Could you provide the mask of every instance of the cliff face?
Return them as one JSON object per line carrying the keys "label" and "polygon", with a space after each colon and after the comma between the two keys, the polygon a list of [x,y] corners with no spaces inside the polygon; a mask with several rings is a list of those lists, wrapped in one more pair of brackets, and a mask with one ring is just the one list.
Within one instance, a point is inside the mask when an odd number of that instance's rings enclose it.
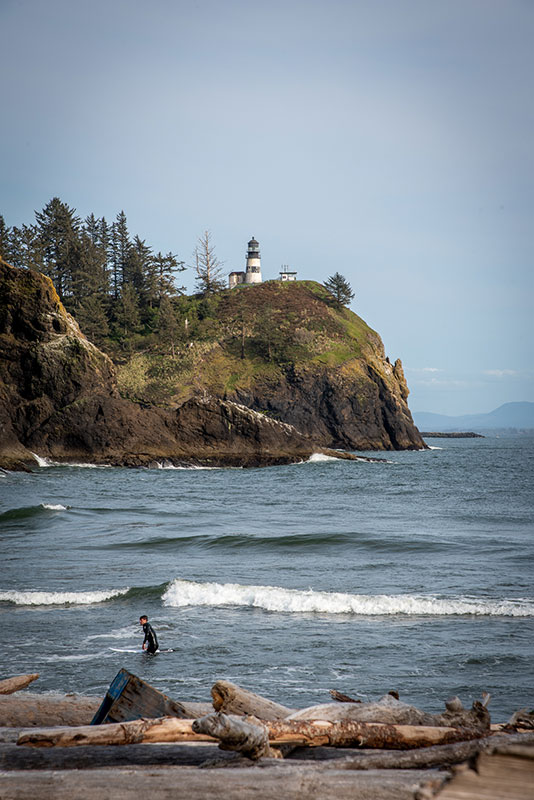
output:
{"label": "cliff face", "polygon": [[192,399],[177,409],[144,408],[119,396],[115,381],[115,369],[110,359],[85,338],[74,320],[65,311],[49,279],[38,273],[13,268],[0,261],[0,466],[9,469],[36,463],[31,452],[59,461],[73,461],[133,465],[149,465],[164,459],[177,463],[202,463],[245,466],[292,462],[307,458],[318,449],[316,444],[293,428],[230,402],[213,399]]}
{"label": "cliff face", "polygon": [[[261,285],[241,287],[202,301],[204,318],[182,346],[183,358],[166,362],[179,371],[174,384],[160,401],[178,404],[206,389],[211,395],[237,402],[294,426],[325,446],[350,450],[420,449],[425,447],[407,406],[408,391],[400,359],[393,364],[386,358],[381,338],[356,314],[337,305],[323,286],[313,282],[284,283],[272,281]],[[141,382],[135,388],[134,397],[148,401],[153,385]],[[194,317],[194,307],[185,308],[184,314],[190,322]],[[148,375],[152,369],[148,361],[144,366]]]}
{"label": "cliff face", "polygon": [[[424,447],[406,404],[408,392],[399,360],[393,367],[385,357],[380,337],[348,310],[332,308],[319,284],[296,285],[289,288],[266,284],[219,295],[207,309],[213,339],[186,343],[191,372],[182,372],[173,384],[174,401],[161,408],[129,401],[119,395],[116,370],[111,360],[84,337],[74,319],[66,313],[49,279],[38,273],[11,267],[0,260],[0,467],[11,468],[35,462],[31,452],[55,460],[147,466],[166,459],[170,462],[250,466],[297,462],[326,447],[353,449],[399,449]],[[287,341],[269,339],[283,317],[290,320],[290,328],[279,326]],[[196,346],[200,356],[191,359]]]}
{"label": "cliff face", "polygon": [[385,361],[379,364],[354,359],[332,370],[320,366],[290,367],[281,378],[274,382],[258,382],[249,389],[239,389],[227,395],[250,407],[268,413],[293,425],[299,430],[311,435],[324,446],[353,450],[378,450],[419,449],[425,445],[413,423],[406,401],[407,389],[399,359],[393,367]]}

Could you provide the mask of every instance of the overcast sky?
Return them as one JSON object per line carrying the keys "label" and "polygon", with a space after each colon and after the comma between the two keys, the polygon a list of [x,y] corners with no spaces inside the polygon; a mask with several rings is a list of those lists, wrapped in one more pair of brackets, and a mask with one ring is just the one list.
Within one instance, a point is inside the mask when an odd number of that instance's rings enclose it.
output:
{"label": "overcast sky", "polygon": [[[190,265],[197,237],[207,228],[228,270],[243,269],[246,242],[254,234],[260,243],[264,279],[276,277],[283,263],[298,271],[298,277],[323,281],[337,270],[349,280],[356,295],[351,307],[382,335],[390,359],[402,358],[411,392],[410,409],[455,414],[491,411],[505,401],[534,400],[532,307],[534,127],[534,1],[528,0],[325,0],[103,0],[0,0],[2,95],[0,210],[9,226],[27,223],[55,195],[86,216],[90,211],[111,221],[122,208],[131,228],[156,249],[173,252]],[[187,272],[184,281],[193,289],[193,272]]]}

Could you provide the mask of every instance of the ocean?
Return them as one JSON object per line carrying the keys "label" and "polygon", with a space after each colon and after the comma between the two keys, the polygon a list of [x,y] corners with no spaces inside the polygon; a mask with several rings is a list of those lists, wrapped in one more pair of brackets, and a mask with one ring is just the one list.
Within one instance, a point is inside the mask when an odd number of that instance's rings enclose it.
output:
{"label": "ocean", "polygon": [[[477,439],[427,439],[432,450],[386,453],[384,462],[347,462],[316,456],[303,464],[259,469],[131,469],[53,465],[41,459],[33,473],[0,473],[0,534],[2,565],[0,584],[0,676],[39,671],[33,691],[103,694],[120,667],[126,668],[177,700],[210,700],[210,686],[223,678],[294,708],[329,701],[330,688],[367,701],[396,689],[402,699],[430,712],[441,711],[445,700],[457,694],[467,706],[487,690],[493,719],[502,722],[519,708],[534,708],[534,553],[532,492],[534,436],[493,436]],[[162,652],[152,656],[141,652],[140,614],[147,614],[159,637]]]}

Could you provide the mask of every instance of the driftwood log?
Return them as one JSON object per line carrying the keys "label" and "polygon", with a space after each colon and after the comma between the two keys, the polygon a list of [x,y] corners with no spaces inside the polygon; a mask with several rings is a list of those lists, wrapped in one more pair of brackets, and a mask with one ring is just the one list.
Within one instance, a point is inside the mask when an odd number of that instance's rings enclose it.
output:
{"label": "driftwood log", "polygon": [[89,725],[101,702],[101,698],[77,695],[46,695],[28,692],[19,694],[0,696],[0,726],[7,727],[22,727],[62,725],[78,726],[83,725]]}
{"label": "driftwood log", "polygon": [[283,719],[296,711],[242,688],[228,681],[220,680],[213,685],[211,692],[215,711],[221,711],[228,714],[243,715],[251,715],[263,720]]}
{"label": "driftwood log", "polygon": [[[268,721],[254,720],[254,725],[235,717],[229,717],[220,713],[193,721],[167,717],[153,720],[146,719],[100,726],[84,726],[76,728],[54,728],[22,731],[17,744],[37,747],[124,744],[147,742],[216,741],[215,737],[205,731],[214,729],[213,717],[223,722],[220,729],[226,732],[227,740],[219,739],[225,746],[238,739],[247,751],[247,735],[260,736],[256,731],[244,730],[238,726],[245,724],[252,728],[266,729],[270,745],[291,745],[312,746],[325,745],[343,747],[355,746],[392,749],[407,749],[449,743],[476,738],[481,734],[455,728],[365,723],[353,721],[332,722],[324,720],[282,720]],[[257,742],[248,749],[252,752],[260,747]]]}
{"label": "driftwood log", "polygon": [[31,683],[40,677],[38,673],[30,674],[20,675],[5,679],[0,681],[0,695],[9,695],[27,687]]}

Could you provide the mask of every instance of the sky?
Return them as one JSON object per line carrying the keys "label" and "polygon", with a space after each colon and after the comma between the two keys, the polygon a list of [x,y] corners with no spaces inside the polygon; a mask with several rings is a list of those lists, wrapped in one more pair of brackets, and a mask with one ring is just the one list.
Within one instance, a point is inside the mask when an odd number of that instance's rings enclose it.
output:
{"label": "sky", "polygon": [[[484,413],[510,401],[534,401],[532,298],[534,211],[534,0],[159,0],[91,0],[0,0],[2,94],[0,136],[0,212],[9,226],[34,222],[34,213],[57,195],[83,218],[92,212],[111,221],[123,209],[131,231],[159,251],[172,251],[189,266],[199,235],[209,229],[217,254],[228,271],[244,269],[246,242],[254,235],[260,243],[264,279],[277,277],[283,263],[298,271],[298,278],[324,281],[336,271],[345,276],[356,295],[350,307],[381,335],[391,360],[401,357],[410,390],[410,409],[448,414]],[[191,269],[180,276],[192,292],[195,278]]]}

